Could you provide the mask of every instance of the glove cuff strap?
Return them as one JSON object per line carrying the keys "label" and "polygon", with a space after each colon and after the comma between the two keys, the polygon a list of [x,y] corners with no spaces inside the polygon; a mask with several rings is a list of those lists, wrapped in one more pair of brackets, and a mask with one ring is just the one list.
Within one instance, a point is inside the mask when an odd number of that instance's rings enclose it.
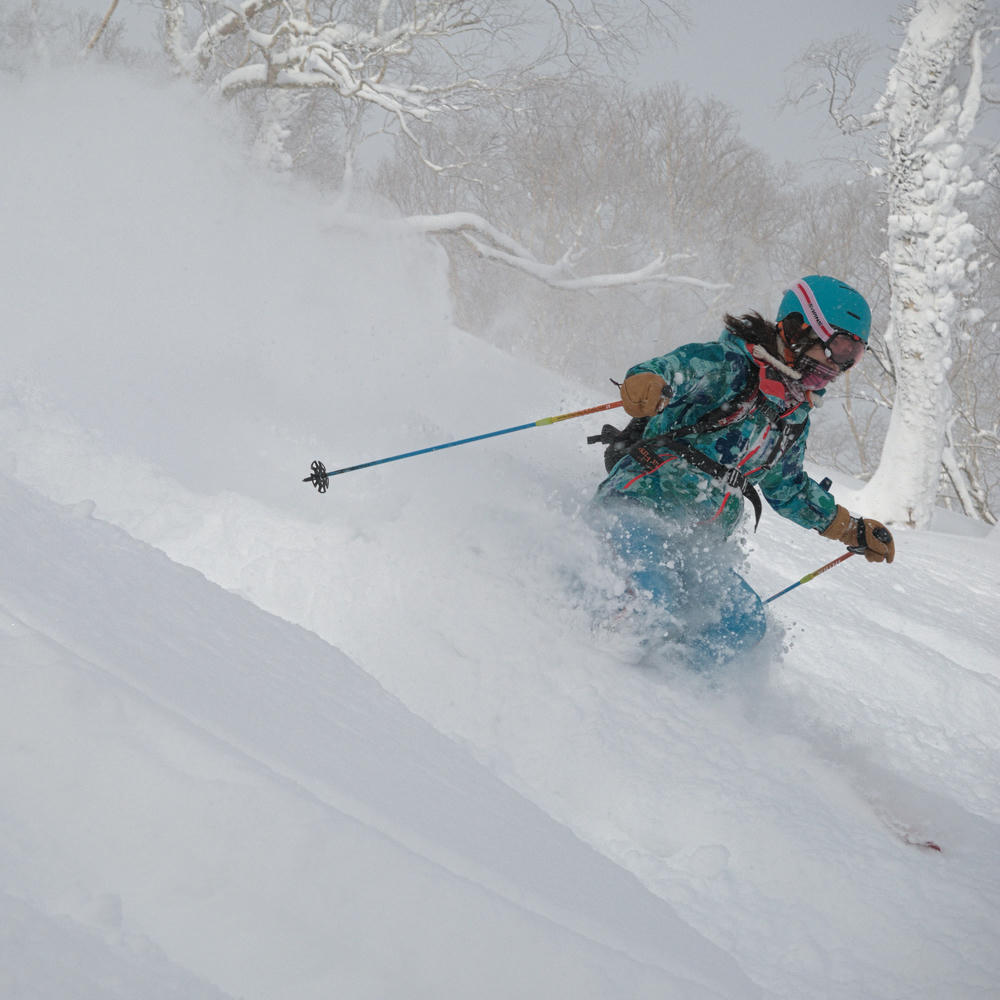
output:
{"label": "glove cuff strap", "polygon": [[847,509],[840,505],[838,505],[832,522],[826,529],[819,533],[823,536],[838,541],[844,540],[848,532],[856,522],[854,518]]}

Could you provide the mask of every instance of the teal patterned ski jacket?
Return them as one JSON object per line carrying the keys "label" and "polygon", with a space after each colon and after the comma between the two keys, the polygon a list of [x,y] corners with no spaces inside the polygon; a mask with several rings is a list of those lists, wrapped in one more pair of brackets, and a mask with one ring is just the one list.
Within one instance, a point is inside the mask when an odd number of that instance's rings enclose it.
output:
{"label": "teal patterned ski jacket", "polygon": [[[746,400],[740,412],[751,411],[723,427],[683,437],[684,441],[718,463],[739,469],[760,492],[775,511],[808,529],[825,530],[835,517],[836,501],[802,469],[813,400],[808,396],[800,402],[792,399],[775,371],[750,353],[750,345],[726,330],[716,342],[687,344],[661,357],[633,366],[626,374],[648,371],[662,376],[672,392],[665,408],[649,420],[643,435],[646,440],[666,433],[680,437],[682,430],[717,410],[724,403]],[[666,517],[688,523],[715,522],[729,535],[740,521],[744,496],[679,459],[666,445],[654,449],[662,462],[651,470],[630,455],[623,457],[597,489],[598,502],[621,496],[633,498]],[[750,407],[749,399],[755,383],[769,404]]]}

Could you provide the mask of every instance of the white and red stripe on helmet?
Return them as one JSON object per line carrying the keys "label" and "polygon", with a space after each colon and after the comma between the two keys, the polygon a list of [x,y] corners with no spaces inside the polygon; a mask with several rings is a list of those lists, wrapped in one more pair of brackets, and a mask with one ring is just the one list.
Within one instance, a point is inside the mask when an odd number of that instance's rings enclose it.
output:
{"label": "white and red stripe on helmet", "polygon": [[804,281],[799,281],[790,289],[802,307],[802,314],[808,324],[822,341],[826,342],[838,332],[826,319],[809,285]]}

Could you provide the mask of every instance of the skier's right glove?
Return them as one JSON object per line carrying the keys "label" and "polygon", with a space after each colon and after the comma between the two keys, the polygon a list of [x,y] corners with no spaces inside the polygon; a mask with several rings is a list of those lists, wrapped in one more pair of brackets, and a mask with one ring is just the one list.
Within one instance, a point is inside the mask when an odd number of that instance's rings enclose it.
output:
{"label": "skier's right glove", "polygon": [[863,554],[869,562],[893,562],[895,549],[892,535],[884,525],[873,519],[853,516],[843,507],[838,504],[834,520],[821,534],[825,537],[838,541],[847,546],[848,550],[857,554]]}
{"label": "skier's right glove", "polygon": [[639,372],[625,378],[620,387],[621,396],[626,413],[632,417],[651,417],[660,411],[666,403],[667,398],[664,394],[666,383],[662,377],[652,372]]}

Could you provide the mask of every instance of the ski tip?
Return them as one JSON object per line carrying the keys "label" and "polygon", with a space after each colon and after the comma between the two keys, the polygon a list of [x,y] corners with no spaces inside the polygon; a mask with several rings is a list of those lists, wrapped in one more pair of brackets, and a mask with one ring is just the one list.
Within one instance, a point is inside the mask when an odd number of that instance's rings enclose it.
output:
{"label": "ski tip", "polygon": [[910,845],[921,849],[932,850],[939,853],[943,853],[942,847],[937,843],[931,840],[922,841],[909,838],[905,838],[905,842]]}

